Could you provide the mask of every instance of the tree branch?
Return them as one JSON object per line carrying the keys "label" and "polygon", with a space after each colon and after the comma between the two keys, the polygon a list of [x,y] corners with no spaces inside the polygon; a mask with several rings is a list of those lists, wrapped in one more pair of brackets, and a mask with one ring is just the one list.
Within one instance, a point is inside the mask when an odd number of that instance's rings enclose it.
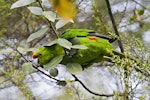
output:
{"label": "tree branch", "polygon": [[[72,75],[75,79],[75,81],[79,82],[84,88],[85,89],[90,93],[97,96],[112,97],[116,95],[114,93],[112,94],[102,94],[94,92],[85,86],[83,82],[76,77],[76,76],[72,74]],[[121,94],[120,92],[119,96],[123,96],[125,94]]]}
{"label": "tree branch", "polygon": [[[129,75],[128,66],[124,66],[124,82],[125,86],[124,95],[124,100],[128,100],[129,98],[128,91],[129,93]],[[109,1],[110,0],[106,0],[106,3],[108,10],[109,15],[112,22],[113,27],[116,35],[120,38],[120,35],[117,28],[116,23],[115,21],[112,13],[111,8]],[[118,44],[122,53],[124,53],[124,49],[122,45],[121,39],[118,39]]]}
{"label": "tree branch", "polygon": [[[111,9],[111,7],[109,1],[110,0],[106,0],[106,2],[109,14],[110,18],[112,22],[113,27],[116,35],[120,38],[120,36],[117,28],[116,23],[113,16]],[[118,39],[118,44],[120,48],[121,52],[124,52],[124,48],[123,47],[120,39]]]}

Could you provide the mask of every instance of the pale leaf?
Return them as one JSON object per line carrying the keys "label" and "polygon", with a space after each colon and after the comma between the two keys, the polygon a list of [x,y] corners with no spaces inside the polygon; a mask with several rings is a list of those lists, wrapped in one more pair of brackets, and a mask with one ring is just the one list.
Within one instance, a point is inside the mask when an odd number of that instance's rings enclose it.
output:
{"label": "pale leaf", "polygon": [[65,39],[61,38],[59,38],[58,40],[57,38],[57,43],[61,46],[70,50],[72,46],[72,43]]}
{"label": "pale leaf", "polygon": [[73,74],[78,74],[82,72],[83,70],[82,71],[82,66],[80,64],[76,63],[68,63],[66,66],[67,71]]}
{"label": "pale leaf", "polygon": [[20,0],[16,1],[16,2],[12,4],[11,9],[12,9],[24,6],[28,5],[34,2],[36,2],[36,0]]}
{"label": "pale leaf", "polygon": [[58,29],[59,29],[66,25],[67,23],[72,22],[73,24],[73,20],[71,19],[67,20],[63,19],[60,19],[56,24],[55,26],[57,30]]}
{"label": "pale leaf", "polygon": [[41,35],[45,34],[48,29],[49,28],[43,28],[38,31],[32,34],[28,37],[27,42],[29,42],[37,38],[43,36]]}
{"label": "pale leaf", "polygon": [[51,11],[44,11],[42,14],[50,21],[55,22],[56,17],[56,13],[55,13]]}
{"label": "pale leaf", "polygon": [[87,49],[87,47],[83,45],[74,45],[70,48],[79,49]]}
{"label": "pale leaf", "polygon": [[27,7],[33,14],[37,15],[41,15],[43,11],[42,12],[42,8],[38,7],[30,6],[31,7]]}

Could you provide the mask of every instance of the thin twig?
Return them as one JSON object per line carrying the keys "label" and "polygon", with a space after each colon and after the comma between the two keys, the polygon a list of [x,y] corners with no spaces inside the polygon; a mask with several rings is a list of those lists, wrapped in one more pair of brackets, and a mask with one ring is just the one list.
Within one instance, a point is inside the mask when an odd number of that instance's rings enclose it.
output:
{"label": "thin twig", "polygon": [[[109,14],[110,18],[112,22],[113,27],[116,35],[119,37],[120,37],[116,24],[116,23],[113,16],[111,9],[111,7],[109,1],[110,0],[106,0],[106,2]],[[124,47],[123,49],[122,43],[120,39],[118,39],[118,44],[120,48],[121,52],[124,52]]]}
{"label": "thin twig", "polygon": [[[58,33],[55,28],[52,22],[47,19],[46,19],[53,30],[55,34],[56,37],[59,38]],[[42,9],[44,12],[45,10],[42,5],[40,1],[41,0],[37,0],[37,1]]]}
{"label": "thin twig", "polygon": [[139,5],[145,9],[150,10],[148,9],[143,5],[135,0],[131,0],[134,2]]}
{"label": "thin twig", "polygon": [[128,1],[126,1],[126,3],[122,16],[121,14],[121,18],[117,26],[119,26],[119,25],[122,21],[125,16],[126,11],[127,9]]}

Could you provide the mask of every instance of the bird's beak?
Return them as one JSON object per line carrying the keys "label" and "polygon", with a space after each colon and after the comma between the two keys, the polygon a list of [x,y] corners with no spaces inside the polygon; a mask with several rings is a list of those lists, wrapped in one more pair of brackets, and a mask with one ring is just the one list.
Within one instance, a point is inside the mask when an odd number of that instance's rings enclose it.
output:
{"label": "bird's beak", "polygon": [[35,58],[33,59],[38,58],[38,53],[37,52],[33,52],[33,53],[32,57]]}

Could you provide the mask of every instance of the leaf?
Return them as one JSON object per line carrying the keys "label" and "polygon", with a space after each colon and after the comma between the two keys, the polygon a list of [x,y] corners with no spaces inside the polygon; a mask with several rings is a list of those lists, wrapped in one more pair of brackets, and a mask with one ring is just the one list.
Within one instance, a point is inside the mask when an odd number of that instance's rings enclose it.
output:
{"label": "leaf", "polygon": [[70,50],[72,46],[72,43],[65,39],[61,38],[59,38],[58,40],[57,38],[57,43],[61,46]]}
{"label": "leaf", "polygon": [[74,45],[70,48],[79,49],[87,49],[87,47],[83,45]]}
{"label": "leaf", "polygon": [[51,76],[56,77],[58,74],[58,69],[56,68],[52,68],[52,70],[51,68],[49,72]]}
{"label": "leaf", "polygon": [[63,19],[60,19],[56,24],[56,26],[55,24],[56,29],[60,29],[61,28],[65,25],[70,22],[74,23],[72,19],[67,20]]}
{"label": "leaf", "polygon": [[45,32],[49,29],[47,28],[43,28],[38,31],[32,34],[28,37],[27,42],[29,42],[39,37],[40,37],[45,33],[47,33]]}
{"label": "leaf", "polygon": [[26,52],[33,51],[38,51],[37,48],[28,48],[18,47],[17,49],[20,53],[25,54]]}
{"label": "leaf", "polygon": [[14,3],[12,5],[10,9],[12,9],[24,6],[28,5],[34,2],[36,2],[36,0],[19,0]]}
{"label": "leaf", "polygon": [[24,54],[26,51],[26,49],[22,47],[18,47],[17,49],[20,53]]}
{"label": "leaf", "polygon": [[0,50],[0,54],[6,54],[13,53],[15,51],[11,49],[2,49],[4,50]]}
{"label": "leaf", "polygon": [[143,15],[144,14],[144,10],[142,9],[138,9],[138,13],[139,15]]}
{"label": "leaf", "polygon": [[28,63],[25,63],[21,66],[23,67],[23,71],[24,73],[29,74],[33,72],[33,70],[32,63],[30,62],[26,62]]}
{"label": "leaf", "polygon": [[50,21],[55,22],[56,17],[56,13],[55,13],[51,11],[44,11],[42,14]]}
{"label": "leaf", "polygon": [[66,84],[66,81],[57,81],[57,85],[66,86],[67,82]]}
{"label": "leaf", "polygon": [[57,41],[55,40],[50,43],[45,46],[51,46],[57,43]]}
{"label": "leaf", "polygon": [[61,55],[54,57],[48,64],[44,65],[43,65],[46,70],[48,70],[54,67],[58,64],[63,60],[63,55]]}
{"label": "leaf", "polygon": [[66,66],[67,71],[73,74],[78,74],[82,72],[82,66],[80,64],[76,63],[68,63]]}
{"label": "leaf", "polygon": [[30,6],[31,7],[27,7],[33,14],[37,15],[41,15],[43,11],[42,12],[42,8],[38,7]]}
{"label": "leaf", "polygon": [[136,16],[135,15],[129,18],[130,23],[131,22],[137,21],[136,20]]}

